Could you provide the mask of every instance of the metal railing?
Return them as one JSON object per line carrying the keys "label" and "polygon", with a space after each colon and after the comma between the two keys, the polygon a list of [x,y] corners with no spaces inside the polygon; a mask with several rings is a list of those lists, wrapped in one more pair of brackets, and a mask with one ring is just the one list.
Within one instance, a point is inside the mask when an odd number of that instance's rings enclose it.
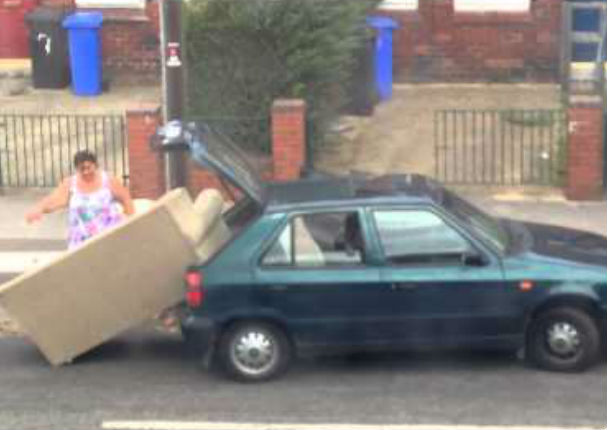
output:
{"label": "metal railing", "polygon": [[564,111],[560,110],[443,110],[435,112],[434,120],[435,138],[435,177],[444,183],[456,185],[480,185],[503,186],[533,185],[560,186],[564,178],[566,166],[567,146],[567,137]]}
{"label": "metal railing", "polygon": [[0,113],[0,187],[54,187],[65,177],[73,174],[72,157],[78,150],[87,149],[97,153],[99,165],[127,183],[128,179],[128,164],[126,147],[125,122],[123,115],[115,114],[107,115],[47,114]]}

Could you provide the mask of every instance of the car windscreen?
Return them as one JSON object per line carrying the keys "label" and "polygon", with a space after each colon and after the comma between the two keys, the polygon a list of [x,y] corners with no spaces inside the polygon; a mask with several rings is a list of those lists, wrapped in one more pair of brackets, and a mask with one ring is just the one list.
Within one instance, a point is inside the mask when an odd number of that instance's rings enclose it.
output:
{"label": "car windscreen", "polygon": [[474,230],[477,234],[497,248],[500,252],[505,253],[509,246],[509,237],[507,233],[496,219],[485,213],[465,200],[448,191],[444,192],[443,205],[448,211]]}

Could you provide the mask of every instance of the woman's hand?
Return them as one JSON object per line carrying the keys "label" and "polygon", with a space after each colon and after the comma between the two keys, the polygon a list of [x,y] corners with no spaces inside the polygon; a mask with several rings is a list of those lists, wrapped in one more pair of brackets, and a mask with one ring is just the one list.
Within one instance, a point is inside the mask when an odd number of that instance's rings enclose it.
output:
{"label": "woman's hand", "polygon": [[110,181],[110,188],[115,199],[122,205],[123,209],[123,213],[127,216],[133,215],[135,212],[133,201],[128,188],[124,187],[118,179],[113,176]]}
{"label": "woman's hand", "polygon": [[31,223],[37,222],[41,220],[43,216],[43,212],[40,210],[36,209],[29,212],[25,215],[25,219],[28,224],[33,224]]}
{"label": "woman's hand", "polygon": [[47,196],[42,199],[39,203],[35,205],[33,209],[26,214],[25,219],[28,224],[41,220],[44,214],[51,213],[57,210],[67,207],[69,200],[69,194],[70,178],[65,178],[60,185]]}

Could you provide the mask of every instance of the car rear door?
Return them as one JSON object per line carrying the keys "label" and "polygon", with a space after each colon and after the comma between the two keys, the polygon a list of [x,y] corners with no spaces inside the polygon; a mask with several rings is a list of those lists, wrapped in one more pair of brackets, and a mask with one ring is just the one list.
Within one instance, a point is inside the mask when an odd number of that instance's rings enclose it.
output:
{"label": "car rear door", "polygon": [[419,344],[455,344],[506,342],[518,333],[520,321],[519,291],[505,282],[500,258],[477,242],[456,224],[431,208],[393,209],[372,210],[370,214],[384,258],[384,265],[381,271],[382,279],[391,292],[383,306],[389,318],[395,321],[396,327],[391,333],[395,335],[394,341]]}
{"label": "car rear door", "polygon": [[286,322],[301,346],[345,347],[378,342],[382,340],[383,313],[379,305],[390,291],[381,279],[379,267],[368,263],[365,227],[360,223],[362,211],[357,210],[348,211],[299,214],[292,216],[272,239],[259,257],[256,272],[257,289],[255,294],[256,305],[277,312]]}

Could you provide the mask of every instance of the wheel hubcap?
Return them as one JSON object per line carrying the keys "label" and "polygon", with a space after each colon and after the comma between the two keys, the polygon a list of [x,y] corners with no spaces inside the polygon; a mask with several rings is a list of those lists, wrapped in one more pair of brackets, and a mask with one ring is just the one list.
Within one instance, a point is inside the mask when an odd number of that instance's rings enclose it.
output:
{"label": "wheel hubcap", "polygon": [[246,331],[237,336],[231,349],[232,359],[238,369],[242,372],[251,375],[257,375],[265,372],[275,364],[278,354],[271,337],[265,332],[258,330],[253,331]]}
{"label": "wheel hubcap", "polygon": [[560,322],[554,324],[548,328],[547,337],[548,345],[551,351],[560,356],[565,357],[575,356],[579,352],[581,343],[579,332],[572,324],[564,322]]}

